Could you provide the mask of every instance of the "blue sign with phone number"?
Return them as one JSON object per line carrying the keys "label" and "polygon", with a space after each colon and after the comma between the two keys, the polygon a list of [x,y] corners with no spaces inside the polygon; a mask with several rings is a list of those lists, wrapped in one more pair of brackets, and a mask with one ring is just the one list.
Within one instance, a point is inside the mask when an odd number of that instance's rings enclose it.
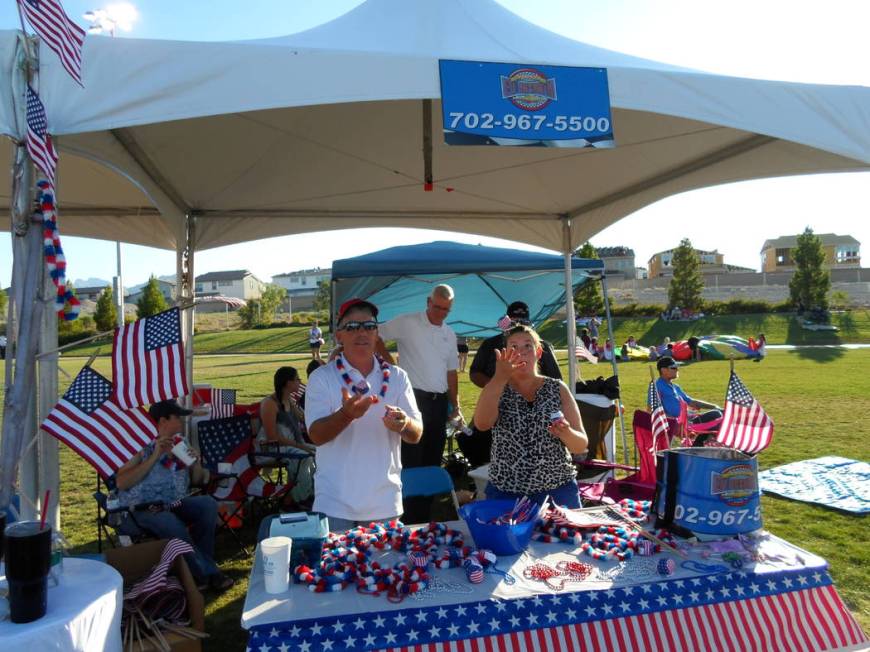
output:
{"label": "blue sign with phone number", "polygon": [[440,70],[442,109],[445,140],[448,144],[539,145],[614,147],[607,72],[604,68],[591,68],[441,60],[439,64]]}

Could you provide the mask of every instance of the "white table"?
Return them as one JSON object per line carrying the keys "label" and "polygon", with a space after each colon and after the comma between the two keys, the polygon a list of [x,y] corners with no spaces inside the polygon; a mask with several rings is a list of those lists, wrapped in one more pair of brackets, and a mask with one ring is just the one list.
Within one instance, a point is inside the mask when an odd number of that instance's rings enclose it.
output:
{"label": "white table", "polygon": [[[0,624],[0,649],[39,652],[46,650],[121,651],[121,633],[120,629],[123,594],[123,579],[117,571],[107,564],[89,559],[65,558],[63,575],[58,586],[54,587],[49,583],[46,614],[38,620],[24,624],[14,624],[8,618],[8,604],[4,610],[7,616]],[[0,586],[7,587],[4,568],[0,565]]]}

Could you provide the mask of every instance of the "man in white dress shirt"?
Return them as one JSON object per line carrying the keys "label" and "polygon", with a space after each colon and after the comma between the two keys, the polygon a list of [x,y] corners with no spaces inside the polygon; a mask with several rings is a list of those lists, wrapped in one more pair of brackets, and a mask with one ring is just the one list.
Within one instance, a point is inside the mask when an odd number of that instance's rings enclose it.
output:
{"label": "man in white dress shirt", "polygon": [[405,468],[421,466],[440,466],[446,439],[446,422],[458,407],[458,356],[456,334],[444,321],[452,308],[454,296],[453,290],[447,285],[437,285],[427,299],[427,306],[425,311],[401,315],[381,325],[379,331],[381,341],[379,350],[385,350],[383,342],[395,340],[398,344],[399,364],[407,373],[412,385],[417,404],[422,415],[423,433],[419,447],[402,445],[402,461]]}
{"label": "man in white dress shirt", "polygon": [[402,370],[374,357],[378,339],[377,307],[361,299],[350,299],[338,310],[335,336],[342,348],[341,354],[311,374],[306,391],[306,423],[311,440],[316,446],[315,499],[313,509],[328,515],[331,531],[343,532],[357,525],[397,518],[402,512],[401,485],[401,447],[418,444],[422,431],[421,418],[407,374]]}

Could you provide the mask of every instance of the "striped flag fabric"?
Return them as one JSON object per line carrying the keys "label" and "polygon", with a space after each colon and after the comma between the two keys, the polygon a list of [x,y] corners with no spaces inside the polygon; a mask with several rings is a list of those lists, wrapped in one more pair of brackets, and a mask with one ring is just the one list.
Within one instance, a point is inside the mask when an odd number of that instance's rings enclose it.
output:
{"label": "striped flag fabric", "polygon": [[210,391],[210,398],[211,414],[212,418],[220,418],[233,416],[236,403],[236,390],[232,389],[222,389],[212,388]]}
{"label": "striped flag fabric", "polygon": [[233,417],[203,421],[197,424],[197,433],[203,457],[203,465],[210,470],[215,470],[220,462],[231,463],[231,477],[227,487],[217,487],[211,494],[216,500],[242,500],[249,496],[266,497],[283,493],[291,488],[287,486],[265,481],[259,474],[259,468],[251,466],[250,456],[253,440],[250,416],[242,415]]}
{"label": "striped flag fabric", "polygon": [[653,442],[657,442],[660,435],[665,436],[665,441],[669,441],[669,428],[666,414],[657,389],[654,380],[651,380],[648,389],[648,403],[651,415],[651,429]]}
{"label": "striped flag fabric", "polygon": [[582,341],[579,337],[575,339],[575,357],[585,359],[593,364],[598,364],[599,361],[597,356],[596,356],[583,345]]}
{"label": "striped flag fabric", "polygon": [[772,440],[774,428],[773,422],[734,371],[732,370],[726,394],[724,413],[717,440],[722,444],[749,454],[755,454],[768,447]]}
{"label": "striped flag fabric", "polygon": [[27,151],[35,165],[50,182],[54,185],[58,156],[51,138],[47,131],[47,120],[44,106],[35,91],[28,85],[26,91],[26,112],[27,132],[26,143]]}
{"label": "striped flag fabric", "polygon": [[113,345],[113,376],[115,392],[114,398],[123,408],[131,408],[146,404],[187,395],[188,390],[181,330],[180,310],[176,307],[152,316],[140,319],[115,330]]}
{"label": "striped flag fabric", "polygon": [[36,33],[47,46],[57,54],[63,67],[78,84],[82,85],[82,49],[86,32],[78,25],[71,20],[64,10],[59,0],[18,0],[18,4],[24,15]]}
{"label": "striped flag fabric", "polygon": [[158,435],[156,426],[144,409],[138,407],[130,410],[122,408],[112,398],[112,383],[90,367],[84,367],[57,404],[42,423],[41,428],[67,445],[94,467],[103,478],[108,478]]}

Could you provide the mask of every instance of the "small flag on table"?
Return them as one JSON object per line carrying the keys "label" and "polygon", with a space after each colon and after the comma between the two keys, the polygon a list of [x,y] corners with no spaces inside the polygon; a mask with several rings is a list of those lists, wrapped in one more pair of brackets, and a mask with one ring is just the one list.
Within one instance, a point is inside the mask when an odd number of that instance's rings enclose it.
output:
{"label": "small flag on table", "polygon": [[181,332],[180,309],[173,308],[158,314],[143,318],[116,329],[113,344],[113,373],[115,392],[114,398],[124,409],[187,395],[188,389]]}
{"label": "small flag on table", "polygon": [[665,436],[665,441],[669,441],[669,428],[666,413],[662,403],[654,380],[651,379],[648,390],[648,403],[651,414],[651,429],[653,442],[657,442],[660,435]]}
{"label": "small flag on table", "polygon": [[27,20],[44,43],[57,54],[64,68],[77,83],[82,84],[81,72],[82,60],[82,49],[86,33],[82,28],[71,20],[64,10],[59,0],[18,0],[18,4]]}
{"label": "small flag on table", "polygon": [[757,453],[766,448],[771,443],[774,427],[773,422],[736,374],[732,370],[727,390],[724,414],[717,439],[722,444],[749,454]]}
{"label": "small flag on table", "polygon": [[89,463],[105,478],[112,475],[157,436],[156,426],[144,409],[138,407],[130,410],[123,409],[111,398],[112,390],[111,382],[89,367],[84,367],[67,391],[42,423],[41,428],[69,446]]}

